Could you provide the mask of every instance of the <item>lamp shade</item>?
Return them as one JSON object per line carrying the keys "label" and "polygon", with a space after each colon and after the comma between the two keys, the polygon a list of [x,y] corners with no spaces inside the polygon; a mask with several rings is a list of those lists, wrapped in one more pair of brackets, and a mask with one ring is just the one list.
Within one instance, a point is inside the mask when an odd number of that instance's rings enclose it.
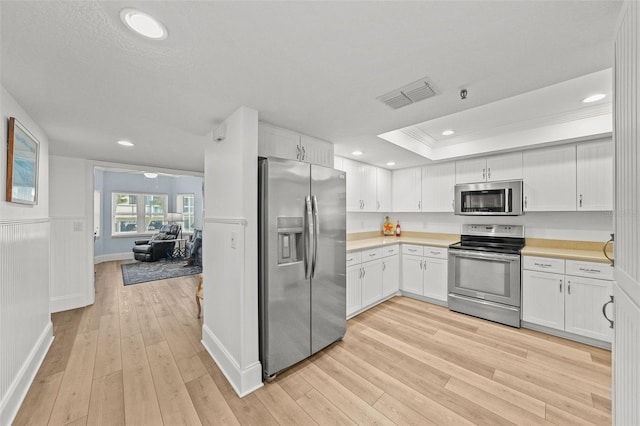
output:
{"label": "lamp shade", "polygon": [[182,213],[167,213],[166,220],[170,223],[180,222],[183,220],[183,216]]}

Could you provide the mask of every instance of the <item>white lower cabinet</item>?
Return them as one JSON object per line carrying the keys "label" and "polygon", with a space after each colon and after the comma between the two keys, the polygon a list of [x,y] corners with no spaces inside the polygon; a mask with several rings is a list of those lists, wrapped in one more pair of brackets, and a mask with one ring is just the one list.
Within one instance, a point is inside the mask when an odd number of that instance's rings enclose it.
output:
{"label": "white lower cabinet", "polygon": [[382,259],[378,259],[373,261],[362,264],[363,275],[361,280],[362,292],[362,307],[366,307],[376,302],[382,298],[382,288],[383,284],[382,275]]}
{"label": "white lower cabinet", "polygon": [[347,267],[346,288],[346,313],[347,317],[358,311],[362,306],[361,282],[362,274],[361,264]]}
{"label": "white lower cabinet", "polygon": [[523,268],[530,268],[522,270],[522,321],[606,342],[611,342],[613,334],[608,322],[602,314],[602,307],[608,300],[612,293],[611,268],[606,264],[525,256],[523,260]]}
{"label": "white lower cabinet", "polygon": [[384,298],[393,295],[399,291],[400,276],[399,263],[399,255],[396,254],[382,259],[382,297]]}
{"label": "white lower cabinet", "polygon": [[402,249],[402,290],[409,293],[442,301],[447,301],[447,278],[448,270],[447,249],[434,247],[403,244]]}
{"label": "white lower cabinet", "polygon": [[346,310],[347,318],[351,316],[366,308],[367,308],[396,293],[399,288],[399,246],[397,244],[388,246],[347,253],[347,273]]}

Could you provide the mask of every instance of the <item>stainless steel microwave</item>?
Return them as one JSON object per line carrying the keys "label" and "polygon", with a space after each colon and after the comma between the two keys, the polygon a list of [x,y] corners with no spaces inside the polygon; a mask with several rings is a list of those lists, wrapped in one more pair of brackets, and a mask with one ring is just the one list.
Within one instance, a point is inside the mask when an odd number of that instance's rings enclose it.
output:
{"label": "stainless steel microwave", "polygon": [[477,183],[461,184],[455,185],[455,215],[523,215],[523,204],[522,200],[523,188],[523,184],[522,180],[513,180],[511,181],[487,182]]}

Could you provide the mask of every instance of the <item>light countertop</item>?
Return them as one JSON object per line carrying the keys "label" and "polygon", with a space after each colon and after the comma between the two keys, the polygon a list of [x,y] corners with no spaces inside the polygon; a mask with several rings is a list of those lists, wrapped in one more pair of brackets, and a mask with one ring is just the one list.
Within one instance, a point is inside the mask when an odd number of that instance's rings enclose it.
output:
{"label": "light countertop", "polygon": [[520,252],[524,256],[535,256],[573,260],[586,261],[601,263],[610,263],[601,250],[559,248],[555,247],[527,246]]}
{"label": "light countertop", "polygon": [[[520,254],[524,256],[535,256],[602,263],[610,263],[603,253],[602,248],[603,242],[590,242],[536,239],[527,238],[525,247]],[[405,232],[401,237],[376,235],[376,233],[350,234],[347,243],[347,252],[359,251],[394,244],[412,244],[436,247],[446,247],[460,240],[460,236],[455,234],[420,233],[416,232]],[[613,257],[609,249],[608,256]]]}
{"label": "light countertop", "polygon": [[446,247],[460,240],[459,235],[451,234],[441,234],[408,232],[400,237],[390,236],[379,236],[364,238],[347,240],[347,252],[363,250],[399,243],[420,245],[436,247]]}

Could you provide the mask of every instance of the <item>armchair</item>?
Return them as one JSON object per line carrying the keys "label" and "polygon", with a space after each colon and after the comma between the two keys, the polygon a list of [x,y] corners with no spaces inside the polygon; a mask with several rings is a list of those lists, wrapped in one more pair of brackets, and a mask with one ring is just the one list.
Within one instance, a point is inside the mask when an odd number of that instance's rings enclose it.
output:
{"label": "armchair", "polygon": [[[202,266],[202,229],[195,229],[193,233],[187,241],[186,243],[187,253],[188,256],[194,256],[193,263],[196,265]],[[195,253],[191,252],[195,249]]]}
{"label": "armchair", "polygon": [[138,240],[134,242],[133,252],[135,260],[153,262],[166,257],[173,252],[176,240],[181,229],[180,225],[172,224],[168,224],[162,226],[158,233],[148,240]]}

